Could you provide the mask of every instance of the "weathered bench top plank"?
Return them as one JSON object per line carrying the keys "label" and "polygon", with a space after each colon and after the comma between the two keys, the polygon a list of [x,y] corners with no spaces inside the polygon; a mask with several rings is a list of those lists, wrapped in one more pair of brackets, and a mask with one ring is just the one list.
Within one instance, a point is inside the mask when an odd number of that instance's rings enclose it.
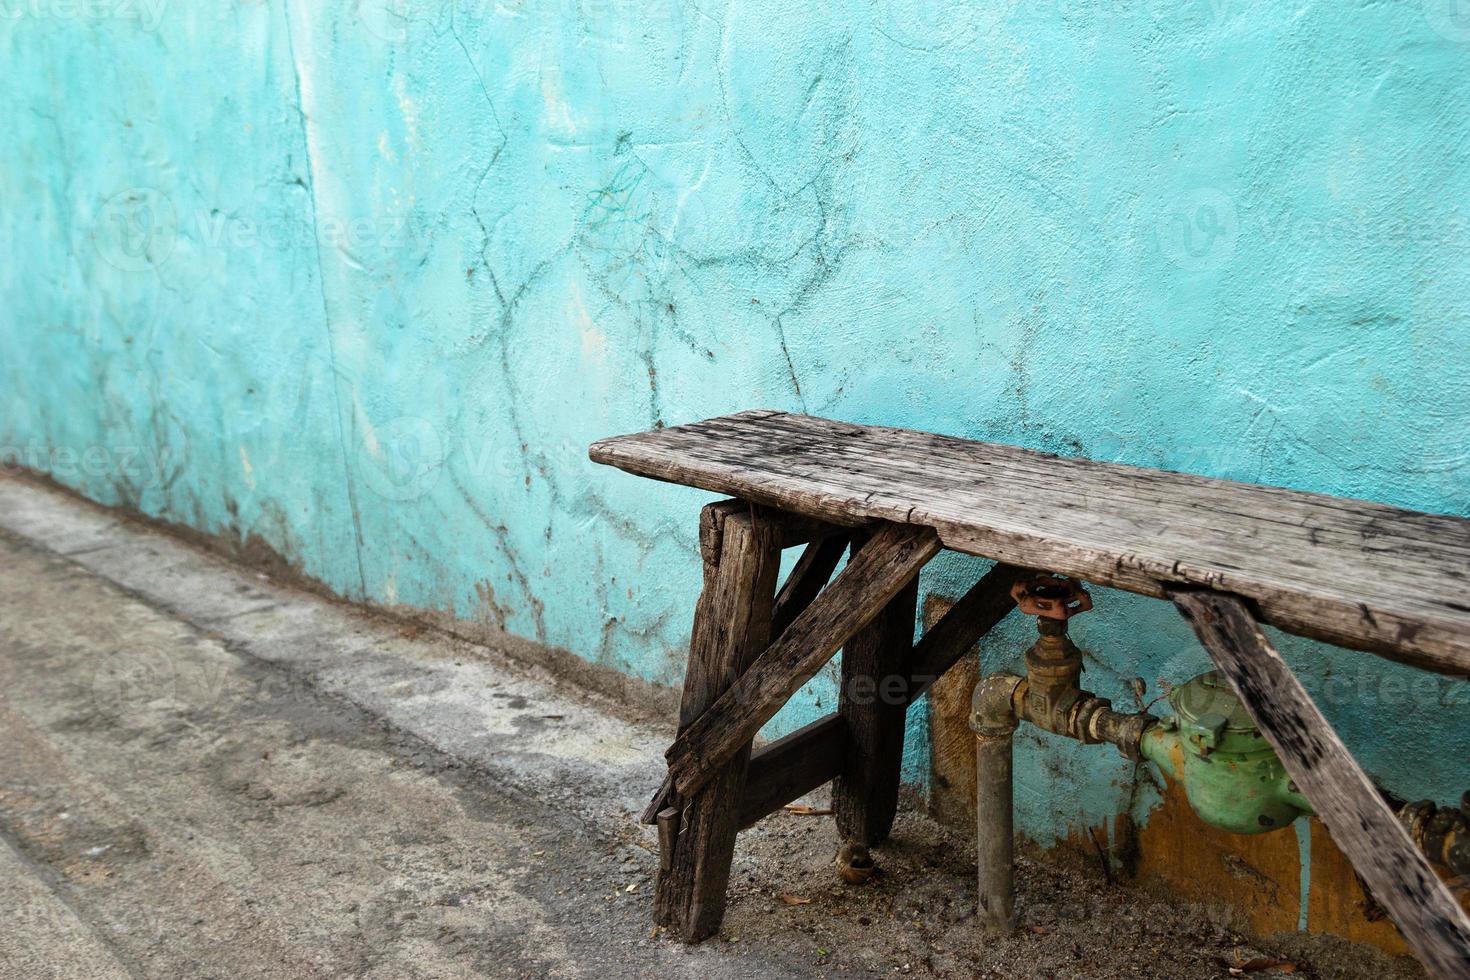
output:
{"label": "weathered bench top plank", "polygon": [[1378,653],[1443,673],[1470,675],[1470,520],[1408,511],[1370,502],[1073,458],[901,429],[857,425],[761,409],[688,425],[594,442],[590,458],[636,474],[751,500],[847,525],[878,519],[934,527],[947,548],[1155,596],[1181,585],[1205,586],[1254,599],[1264,620],[1288,631]]}

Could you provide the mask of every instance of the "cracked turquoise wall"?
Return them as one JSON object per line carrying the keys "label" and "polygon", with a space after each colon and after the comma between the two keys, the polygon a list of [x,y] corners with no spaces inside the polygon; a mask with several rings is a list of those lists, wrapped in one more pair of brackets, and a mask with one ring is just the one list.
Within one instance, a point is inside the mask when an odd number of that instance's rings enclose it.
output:
{"label": "cracked turquoise wall", "polygon": [[[695,512],[706,496],[590,466],[584,448],[595,438],[762,405],[1470,514],[1470,265],[1470,27],[1451,0],[1315,3],[846,0],[819,6],[751,0],[369,0],[356,4],[29,0],[0,6],[8,98],[1,101],[0,448],[97,500],[270,547],[350,599],[454,612],[662,684],[678,683],[696,582]],[[1375,776],[1406,796],[1458,796],[1470,747],[1463,686],[1300,642],[1287,648]],[[1112,754],[1029,736],[1022,748],[1022,827],[1042,841],[1154,798]],[[1093,651],[1090,683],[1126,705],[1128,678],[1183,680],[1205,664],[1185,630],[1160,604],[1108,592],[1076,629]],[[925,574],[928,587],[952,594],[975,578],[978,563],[947,558]],[[1017,623],[984,653],[989,666],[1014,665],[1027,624]],[[775,726],[788,728],[832,700],[828,677]],[[923,781],[923,715],[916,711],[909,774]],[[1384,708],[1415,708],[1407,723],[1386,723]]]}

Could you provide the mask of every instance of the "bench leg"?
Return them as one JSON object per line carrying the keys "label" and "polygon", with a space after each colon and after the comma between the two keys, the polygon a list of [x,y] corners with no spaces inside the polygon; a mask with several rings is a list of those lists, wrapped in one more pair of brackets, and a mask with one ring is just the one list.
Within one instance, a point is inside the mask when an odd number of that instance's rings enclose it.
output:
{"label": "bench leg", "polygon": [[1386,908],[1408,944],[1433,977],[1470,977],[1470,921],[1278,652],[1274,649],[1243,601],[1230,595],[1198,592],[1174,594],[1173,599],[1291,775],[1378,901]]}
{"label": "bench leg", "polygon": [[[769,639],[781,540],[780,525],[737,501],[708,505],[701,516],[701,549],[705,566],[703,591],[697,604],[680,714],[681,731],[703,714],[765,648]],[[749,755],[749,746],[720,767],[716,775],[686,799],[672,790],[660,817],[661,857],[655,897],[655,921],[678,932],[687,942],[698,942],[718,932],[722,920]]]}
{"label": "bench leg", "polygon": [[842,770],[833,785],[832,798],[837,827],[847,846],[842,853],[849,854],[853,846],[864,848],[883,842],[891,830],[896,815],[907,708],[909,703],[907,660],[913,645],[918,588],[917,573],[869,624],[856,633],[844,647],[841,657],[841,684],[838,709],[848,724],[847,752]]}

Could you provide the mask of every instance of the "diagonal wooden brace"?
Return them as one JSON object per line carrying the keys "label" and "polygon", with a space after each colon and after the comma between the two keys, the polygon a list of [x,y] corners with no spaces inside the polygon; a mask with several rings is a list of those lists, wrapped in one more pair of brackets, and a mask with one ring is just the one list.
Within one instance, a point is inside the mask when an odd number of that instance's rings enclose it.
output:
{"label": "diagonal wooden brace", "polygon": [[[801,730],[756,750],[751,759],[747,797],[742,806],[742,826],[746,826],[775,809],[831,780],[838,772],[837,762],[845,748],[846,726],[839,714],[831,714]],[[983,577],[914,645],[906,665],[905,708],[912,705],[953,665],[1016,606],[1009,589],[1025,570],[999,563]],[[798,590],[796,583],[829,577],[831,568],[821,569],[829,559],[835,564],[836,556],[816,557],[818,546],[830,547],[829,542],[845,546],[847,537],[839,535],[812,543],[776,599],[776,615],[781,616],[782,597],[806,591],[806,585]],[[666,777],[639,819],[646,825],[653,825],[671,797],[672,781]],[[810,575],[802,574],[803,565],[813,569]],[[809,598],[801,602],[801,610],[811,603]]]}
{"label": "diagonal wooden brace", "polygon": [[1455,979],[1470,976],[1470,919],[1435,873],[1283,659],[1272,646],[1241,598],[1210,592],[1178,592],[1171,596],[1291,775],[1379,902],[1383,905],[1420,961],[1436,976]]}
{"label": "diagonal wooden brace", "polygon": [[[775,599],[770,629],[770,636],[778,637],[811,602],[826,584],[833,570],[848,546],[849,534],[845,529],[832,529],[831,533],[810,541]],[[673,788],[671,779],[667,776],[641,815],[640,822],[646,825],[654,825],[660,812],[667,806]],[[740,503],[732,501],[714,505],[718,514],[719,508],[735,506]],[[790,537],[793,531],[783,527],[784,537]]]}
{"label": "diagonal wooden brace", "polygon": [[910,703],[921,696],[971,648],[1015,608],[1015,602],[1010,593],[1011,585],[1025,573],[1023,569],[999,562],[985,575],[929,629],[914,646],[907,665],[911,676]]}
{"label": "diagonal wooden brace", "polygon": [[777,595],[770,634],[778,639],[801,612],[805,610],[826,585],[849,542],[849,533],[842,531],[812,541],[806,548]]}
{"label": "diagonal wooden brace", "polygon": [[666,754],[672,783],[680,794],[693,794],[730,758],[752,739],[798,689],[820,669],[854,633],[871,621],[941,547],[934,529],[886,523],[875,529],[868,544],[850,561],[840,574],[751,665],[736,683],[681,732]]}

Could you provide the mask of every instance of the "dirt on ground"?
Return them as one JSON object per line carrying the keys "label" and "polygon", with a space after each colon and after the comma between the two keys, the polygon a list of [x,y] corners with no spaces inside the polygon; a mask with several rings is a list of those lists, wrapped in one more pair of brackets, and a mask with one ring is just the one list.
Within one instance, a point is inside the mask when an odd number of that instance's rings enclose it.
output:
{"label": "dirt on ground", "polygon": [[650,927],[656,839],[634,816],[659,779],[666,732],[617,718],[606,703],[504,659],[496,651],[405,629],[271,584],[146,531],[85,523],[86,514],[11,496],[0,493],[0,781],[0,977],[292,978],[921,976],[926,977],[1422,977],[1414,963],[1329,938],[1291,935],[1253,941],[1230,931],[1208,909],[1171,903],[1107,877],[1097,864],[1022,857],[1018,870],[1016,934],[989,940],[975,927],[974,842],[906,806],[868,884],[843,884],[831,866],[837,834],[821,793],[800,801],[809,812],[779,812],[740,836],[723,934],[692,948]]}
{"label": "dirt on ground", "polygon": [[879,871],[872,882],[858,887],[842,883],[830,870],[835,834],[830,818],[783,814],[768,819],[762,836],[745,843],[722,940],[735,943],[804,945],[809,968],[821,971],[949,977],[1145,977],[1156,978],[1296,975],[1328,978],[1421,977],[1416,963],[1329,937],[1288,934],[1264,940],[1247,937],[1222,924],[1223,912],[1168,901],[1122,882],[1109,882],[1099,867],[1031,855],[1018,860],[1016,901],[1018,928],[1008,939],[987,938],[975,926],[974,848],[970,840],[912,810],[902,813],[891,840],[873,852]]}

